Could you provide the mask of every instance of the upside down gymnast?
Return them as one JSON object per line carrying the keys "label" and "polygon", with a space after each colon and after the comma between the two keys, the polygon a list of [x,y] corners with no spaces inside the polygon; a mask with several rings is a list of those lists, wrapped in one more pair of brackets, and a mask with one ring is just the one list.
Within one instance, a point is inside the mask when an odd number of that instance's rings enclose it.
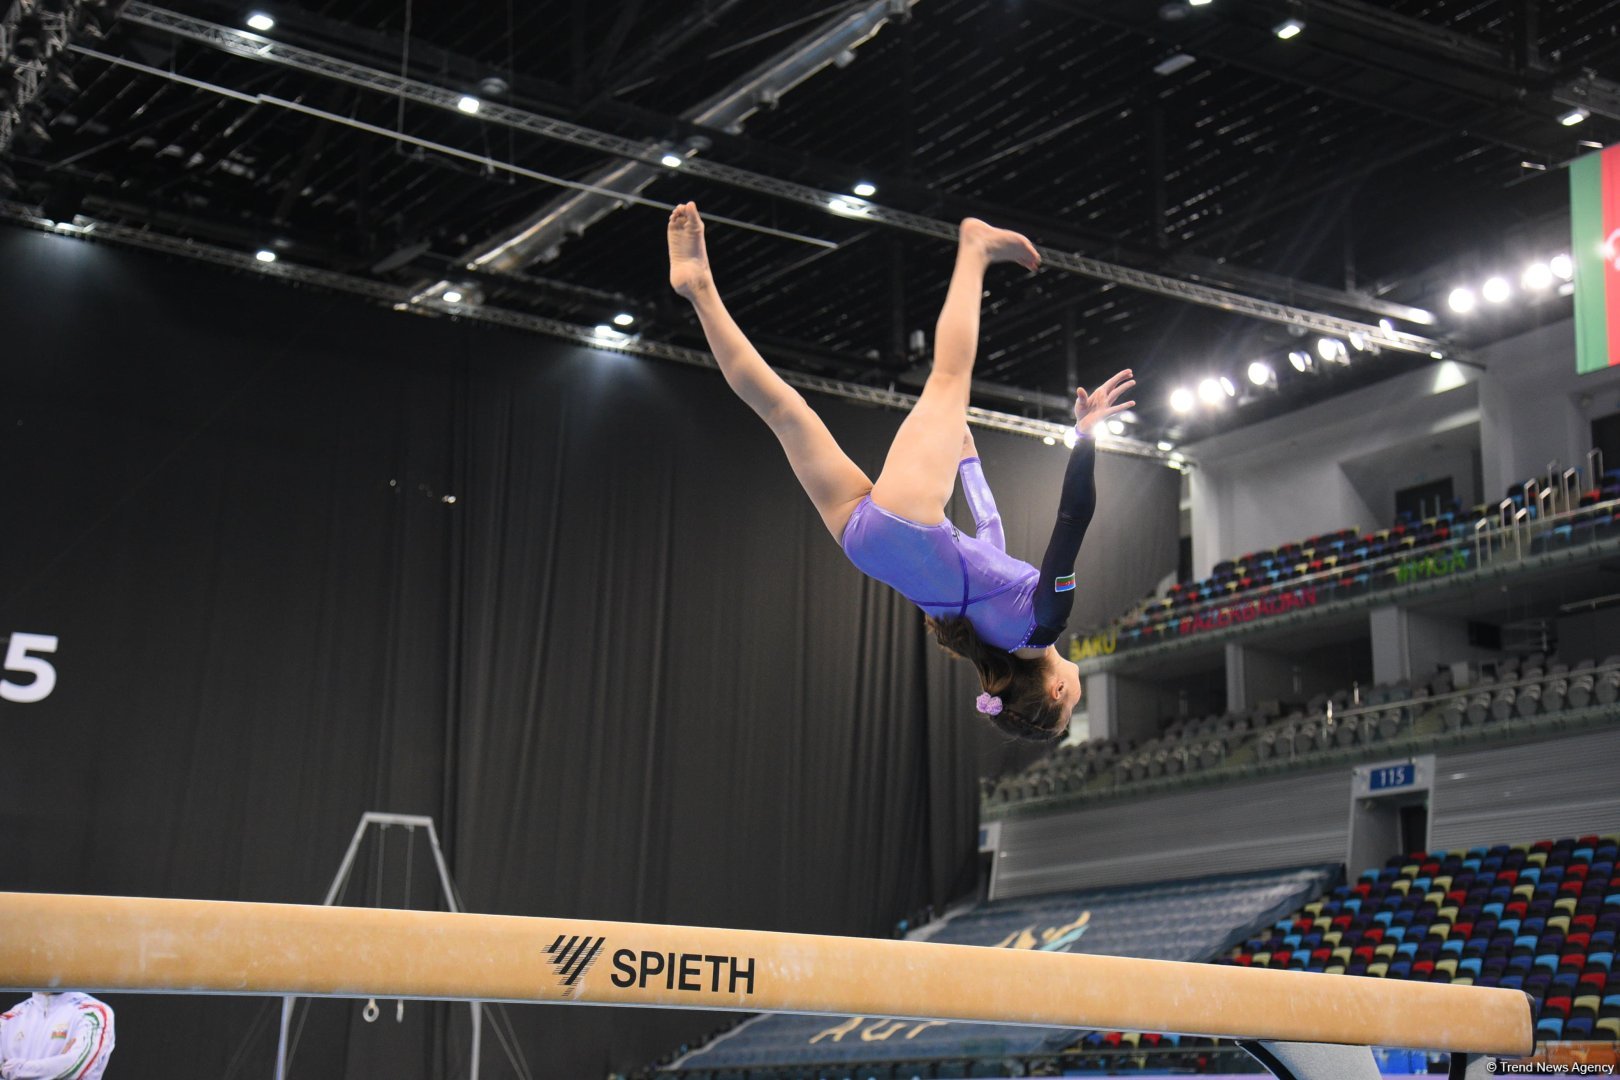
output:
{"label": "upside down gymnast", "polygon": [[[1095,507],[1093,428],[1136,403],[1118,400],[1135,385],[1131,370],[1120,371],[1092,393],[1078,389],[1075,405],[1077,439],[1065,469],[1056,523],[1039,569],[1006,553],[1000,519],[966,422],[985,273],[995,263],[1010,262],[1035,270],[1040,255],[1024,236],[968,218],[961,225],[955,268],[936,327],[934,364],[918,401],[901,424],[875,483],[848,458],[806,400],[771,369],[733,320],[718,294],[707,257],[703,224],[693,203],[677,205],[667,224],[671,286],[693,306],[727,383],[776,434],[800,483],[851,561],[866,574],[893,587],[922,610],[940,645],[975,665],[982,685],[977,710],[1008,735],[1039,742],[1061,737],[1082,692],[1078,669],[1054,648],[1072,610],[1075,561]],[[945,516],[959,474],[976,526],[976,536],[963,535]]]}

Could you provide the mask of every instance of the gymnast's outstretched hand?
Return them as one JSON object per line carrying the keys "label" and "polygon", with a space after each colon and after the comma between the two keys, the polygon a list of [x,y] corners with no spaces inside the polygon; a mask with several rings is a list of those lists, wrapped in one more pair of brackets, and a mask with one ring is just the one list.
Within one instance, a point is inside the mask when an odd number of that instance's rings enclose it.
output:
{"label": "gymnast's outstretched hand", "polygon": [[1083,387],[1077,389],[1075,412],[1077,427],[1081,434],[1090,435],[1097,424],[1108,418],[1135,406],[1135,400],[1120,402],[1119,398],[1136,385],[1131,368],[1117,373],[1089,395]]}

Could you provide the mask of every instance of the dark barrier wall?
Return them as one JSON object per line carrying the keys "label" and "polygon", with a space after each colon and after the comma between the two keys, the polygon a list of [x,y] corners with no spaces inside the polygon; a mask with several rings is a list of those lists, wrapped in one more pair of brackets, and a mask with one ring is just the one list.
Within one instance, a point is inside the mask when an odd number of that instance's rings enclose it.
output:
{"label": "dark barrier wall", "polygon": [[[467,907],[482,911],[857,933],[882,932],[901,913],[971,887],[977,768],[1010,753],[972,717],[972,677],[926,643],[916,611],[851,568],[798,489],[769,433],[730,396],[718,374],[462,324],[399,315],[352,300],[56,237],[0,230],[0,457],[6,496],[0,530],[0,635],[56,635],[55,690],[38,702],[0,701],[0,888],[317,903],[360,814],[369,808],[434,816]],[[116,997],[120,1044],[109,1076],[268,1077],[276,1004],[253,999]],[[364,1024],[358,1003],[321,1003],[308,1013],[292,1076],[460,1076],[466,1048],[465,1008],[414,1003]],[[1176,475],[1150,465],[1104,457],[1102,511],[1082,563],[1081,619],[1100,619],[1174,563]],[[547,1076],[588,1077],[638,1066],[715,1025],[711,1015],[531,1007],[506,1010],[528,1061]],[[1064,461],[1062,451],[988,432],[978,438],[1016,549],[1038,556]],[[363,851],[348,902],[427,905],[435,894],[424,846],[399,835]],[[875,470],[899,418],[893,413],[816,400],[857,463]],[[485,1077],[512,1076],[496,1038],[485,1030]],[[1104,557],[1130,540],[1126,574]]]}

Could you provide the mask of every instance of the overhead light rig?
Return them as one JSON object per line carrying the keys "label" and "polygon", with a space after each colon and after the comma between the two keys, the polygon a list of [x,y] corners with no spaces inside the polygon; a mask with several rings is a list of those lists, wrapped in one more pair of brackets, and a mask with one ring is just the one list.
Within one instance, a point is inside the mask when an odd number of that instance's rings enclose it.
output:
{"label": "overhead light rig", "polygon": [[126,0],[14,0],[0,18],[0,151],[6,150],[21,133],[29,132],[48,140],[48,121],[41,98],[52,83],[68,79],[60,64],[69,43],[77,38],[102,38],[121,12]]}

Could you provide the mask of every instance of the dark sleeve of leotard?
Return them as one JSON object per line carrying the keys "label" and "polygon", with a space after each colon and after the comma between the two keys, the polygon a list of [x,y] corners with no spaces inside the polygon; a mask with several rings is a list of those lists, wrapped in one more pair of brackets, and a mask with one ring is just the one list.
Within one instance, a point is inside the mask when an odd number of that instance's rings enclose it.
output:
{"label": "dark sleeve of leotard", "polygon": [[975,522],[975,534],[978,539],[991,543],[998,549],[1005,550],[1005,542],[1001,520],[992,493],[984,476],[980,459],[976,456],[962,459],[959,465],[960,478],[965,497]]}
{"label": "dark sleeve of leotard", "polygon": [[1086,531],[1095,511],[1096,495],[1094,475],[1096,446],[1090,437],[1081,437],[1071,451],[1063,480],[1058,515],[1041,566],[1034,606],[1036,627],[1027,643],[1029,647],[1042,647],[1055,643],[1066,627],[1073,605],[1075,582],[1074,566]]}

